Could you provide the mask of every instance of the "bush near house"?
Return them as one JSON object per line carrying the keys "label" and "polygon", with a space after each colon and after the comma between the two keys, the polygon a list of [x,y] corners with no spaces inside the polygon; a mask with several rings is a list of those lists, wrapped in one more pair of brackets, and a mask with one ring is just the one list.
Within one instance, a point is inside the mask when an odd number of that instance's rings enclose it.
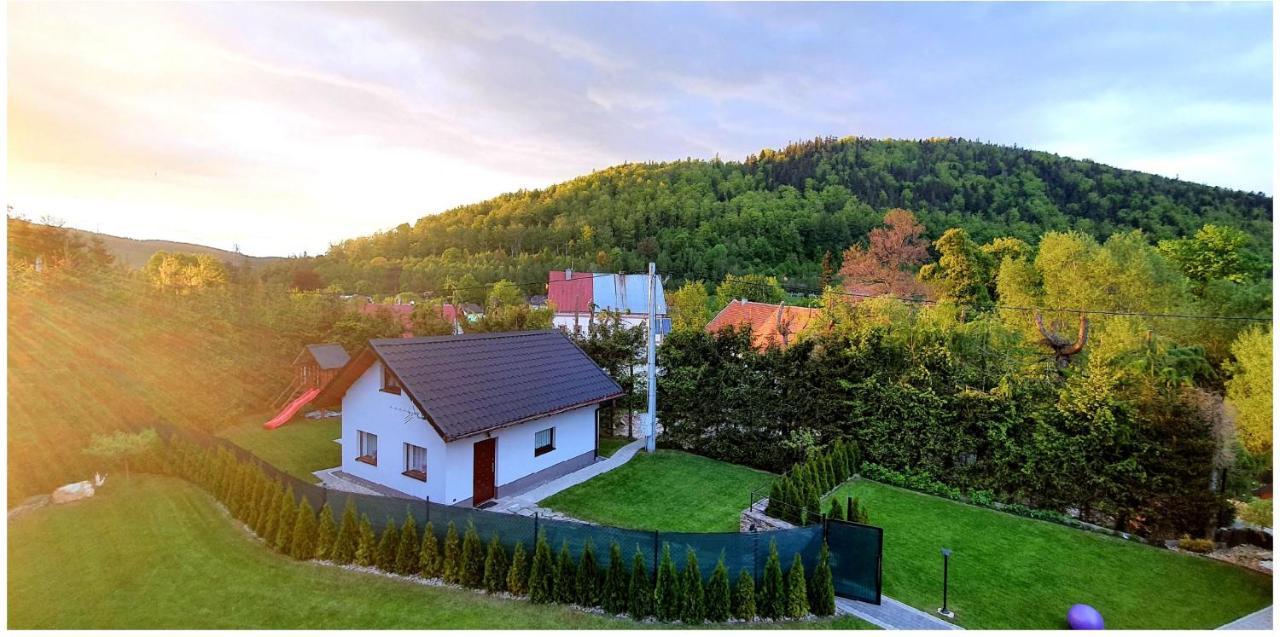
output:
{"label": "bush near house", "polygon": [[837,440],[826,450],[798,464],[774,481],[769,492],[769,503],[765,512],[769,516],[797,524],[815,523],[822,515],[820,499],[830,491],[854,476],[859,470],[860,460],[857,448],[846,440]]}

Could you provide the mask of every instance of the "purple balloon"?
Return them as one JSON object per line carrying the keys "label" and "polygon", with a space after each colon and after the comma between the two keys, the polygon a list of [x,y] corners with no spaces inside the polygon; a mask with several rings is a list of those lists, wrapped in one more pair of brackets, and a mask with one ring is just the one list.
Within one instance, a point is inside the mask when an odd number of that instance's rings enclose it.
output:
{"label": "purple balloon", "polygon": [[1067,614],[1067,622],[1070,628],[1074,630],[1100,630],[1104,629],[1104,622],[1103,618],[1099,612],[1091,606],[1084,604],[1077,604],[1070,607]]}

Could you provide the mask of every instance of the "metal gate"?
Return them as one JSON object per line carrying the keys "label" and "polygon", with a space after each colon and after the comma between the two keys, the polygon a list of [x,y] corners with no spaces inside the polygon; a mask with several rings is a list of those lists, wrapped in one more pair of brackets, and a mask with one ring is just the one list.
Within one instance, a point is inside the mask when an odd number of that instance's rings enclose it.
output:
{"label": "metal gate", "polygon": [[883,528],[839,520],[827,520],[825,526],[826,540],[829,546],[834,588],[837,596],[877,604],[881,604]]}

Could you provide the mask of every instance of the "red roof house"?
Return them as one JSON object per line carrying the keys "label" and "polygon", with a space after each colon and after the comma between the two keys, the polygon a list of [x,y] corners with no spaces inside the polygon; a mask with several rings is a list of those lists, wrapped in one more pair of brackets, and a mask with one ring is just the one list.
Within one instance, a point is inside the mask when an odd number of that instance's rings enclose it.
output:
{"label": "red roof house", "polygon": [[[360,311],[367,315],[374,315],[382,311],[387,311],[395,318],[399,320],[405,331],[401,336],[406,338],[414,336],[413,332],[412,315],[415,306],[411,304],[383,304],[369,303],[361,306]],[[457,309],[451,304],[443,304],[441,308],[442,317],[450,323],[457,324]]]}
{"label": "red roof house", "polygon": [[748,326],[752,329],[752,344],[755,349],[762,351],[772,346],[785,348],[794,342],[800,333],[818,316],[819,310],[812,308],[795,307],[782,304],[777,305],[741,300],[733,300],[706,325],[707,332],[714,333],[731,326],[742,328]]}

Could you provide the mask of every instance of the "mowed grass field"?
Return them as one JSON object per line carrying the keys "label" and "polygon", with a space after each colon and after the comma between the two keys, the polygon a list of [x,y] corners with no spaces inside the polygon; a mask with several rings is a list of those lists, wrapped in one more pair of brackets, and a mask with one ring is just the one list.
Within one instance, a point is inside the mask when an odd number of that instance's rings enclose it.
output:
{"label": "mowed grass field", "polygon": [[[9,523],[8,629],[476,629],[603,629],[656,627],[554,605],[543,606],[468,591],[423,585],[414,582],[314,563],[297,562],[265,548],[242,529],[203,491],[179,479],[137,474],[129,480],[113,480],[91,500],[37,510]],[[776,624],[780,628],[865,628],[869,625],[848,617],[822,621]]]}
{"label": "mowed grass field", "polygon": [[1270,604],[1272,578],[1223,563],[941,499],[867,481],[855,481],[838,489],[834,497],[857,496],[868,510],[871,524],[884,528],[883,593],[920,609],[933,609],[941,606],[942,547],[951,548],[949,605],[956,613],[956,623],[968,628],[995,629],[1017,628],[1032,629],[1066,628],[1065,615],[1071,604],[1086,603],[1100,610],[1108,629],[1214,628]]}
{"label": "mowed grass field", "polygon": [[730,532],[738,530],[741,511],[746,508],[752,488],[766,488],[774,478],[773,474],[678,451],[660,449],[653,454],[639,453],[624,465],[545,499],[539,504],[579,519],[617,527],[687,532]]}
{"label": "mowed grass field", "polygon": [[335,467],[341,464],[340,446],[333,441],[341,436],[341,417],[312,420],[299,416],[275,430],[264,429],[261,425],[270,418],[272,414],[263,414],[218,433],[223,437],[251,452],[270,464],[292,475],[312,482],[316,481],[313,471]]}

